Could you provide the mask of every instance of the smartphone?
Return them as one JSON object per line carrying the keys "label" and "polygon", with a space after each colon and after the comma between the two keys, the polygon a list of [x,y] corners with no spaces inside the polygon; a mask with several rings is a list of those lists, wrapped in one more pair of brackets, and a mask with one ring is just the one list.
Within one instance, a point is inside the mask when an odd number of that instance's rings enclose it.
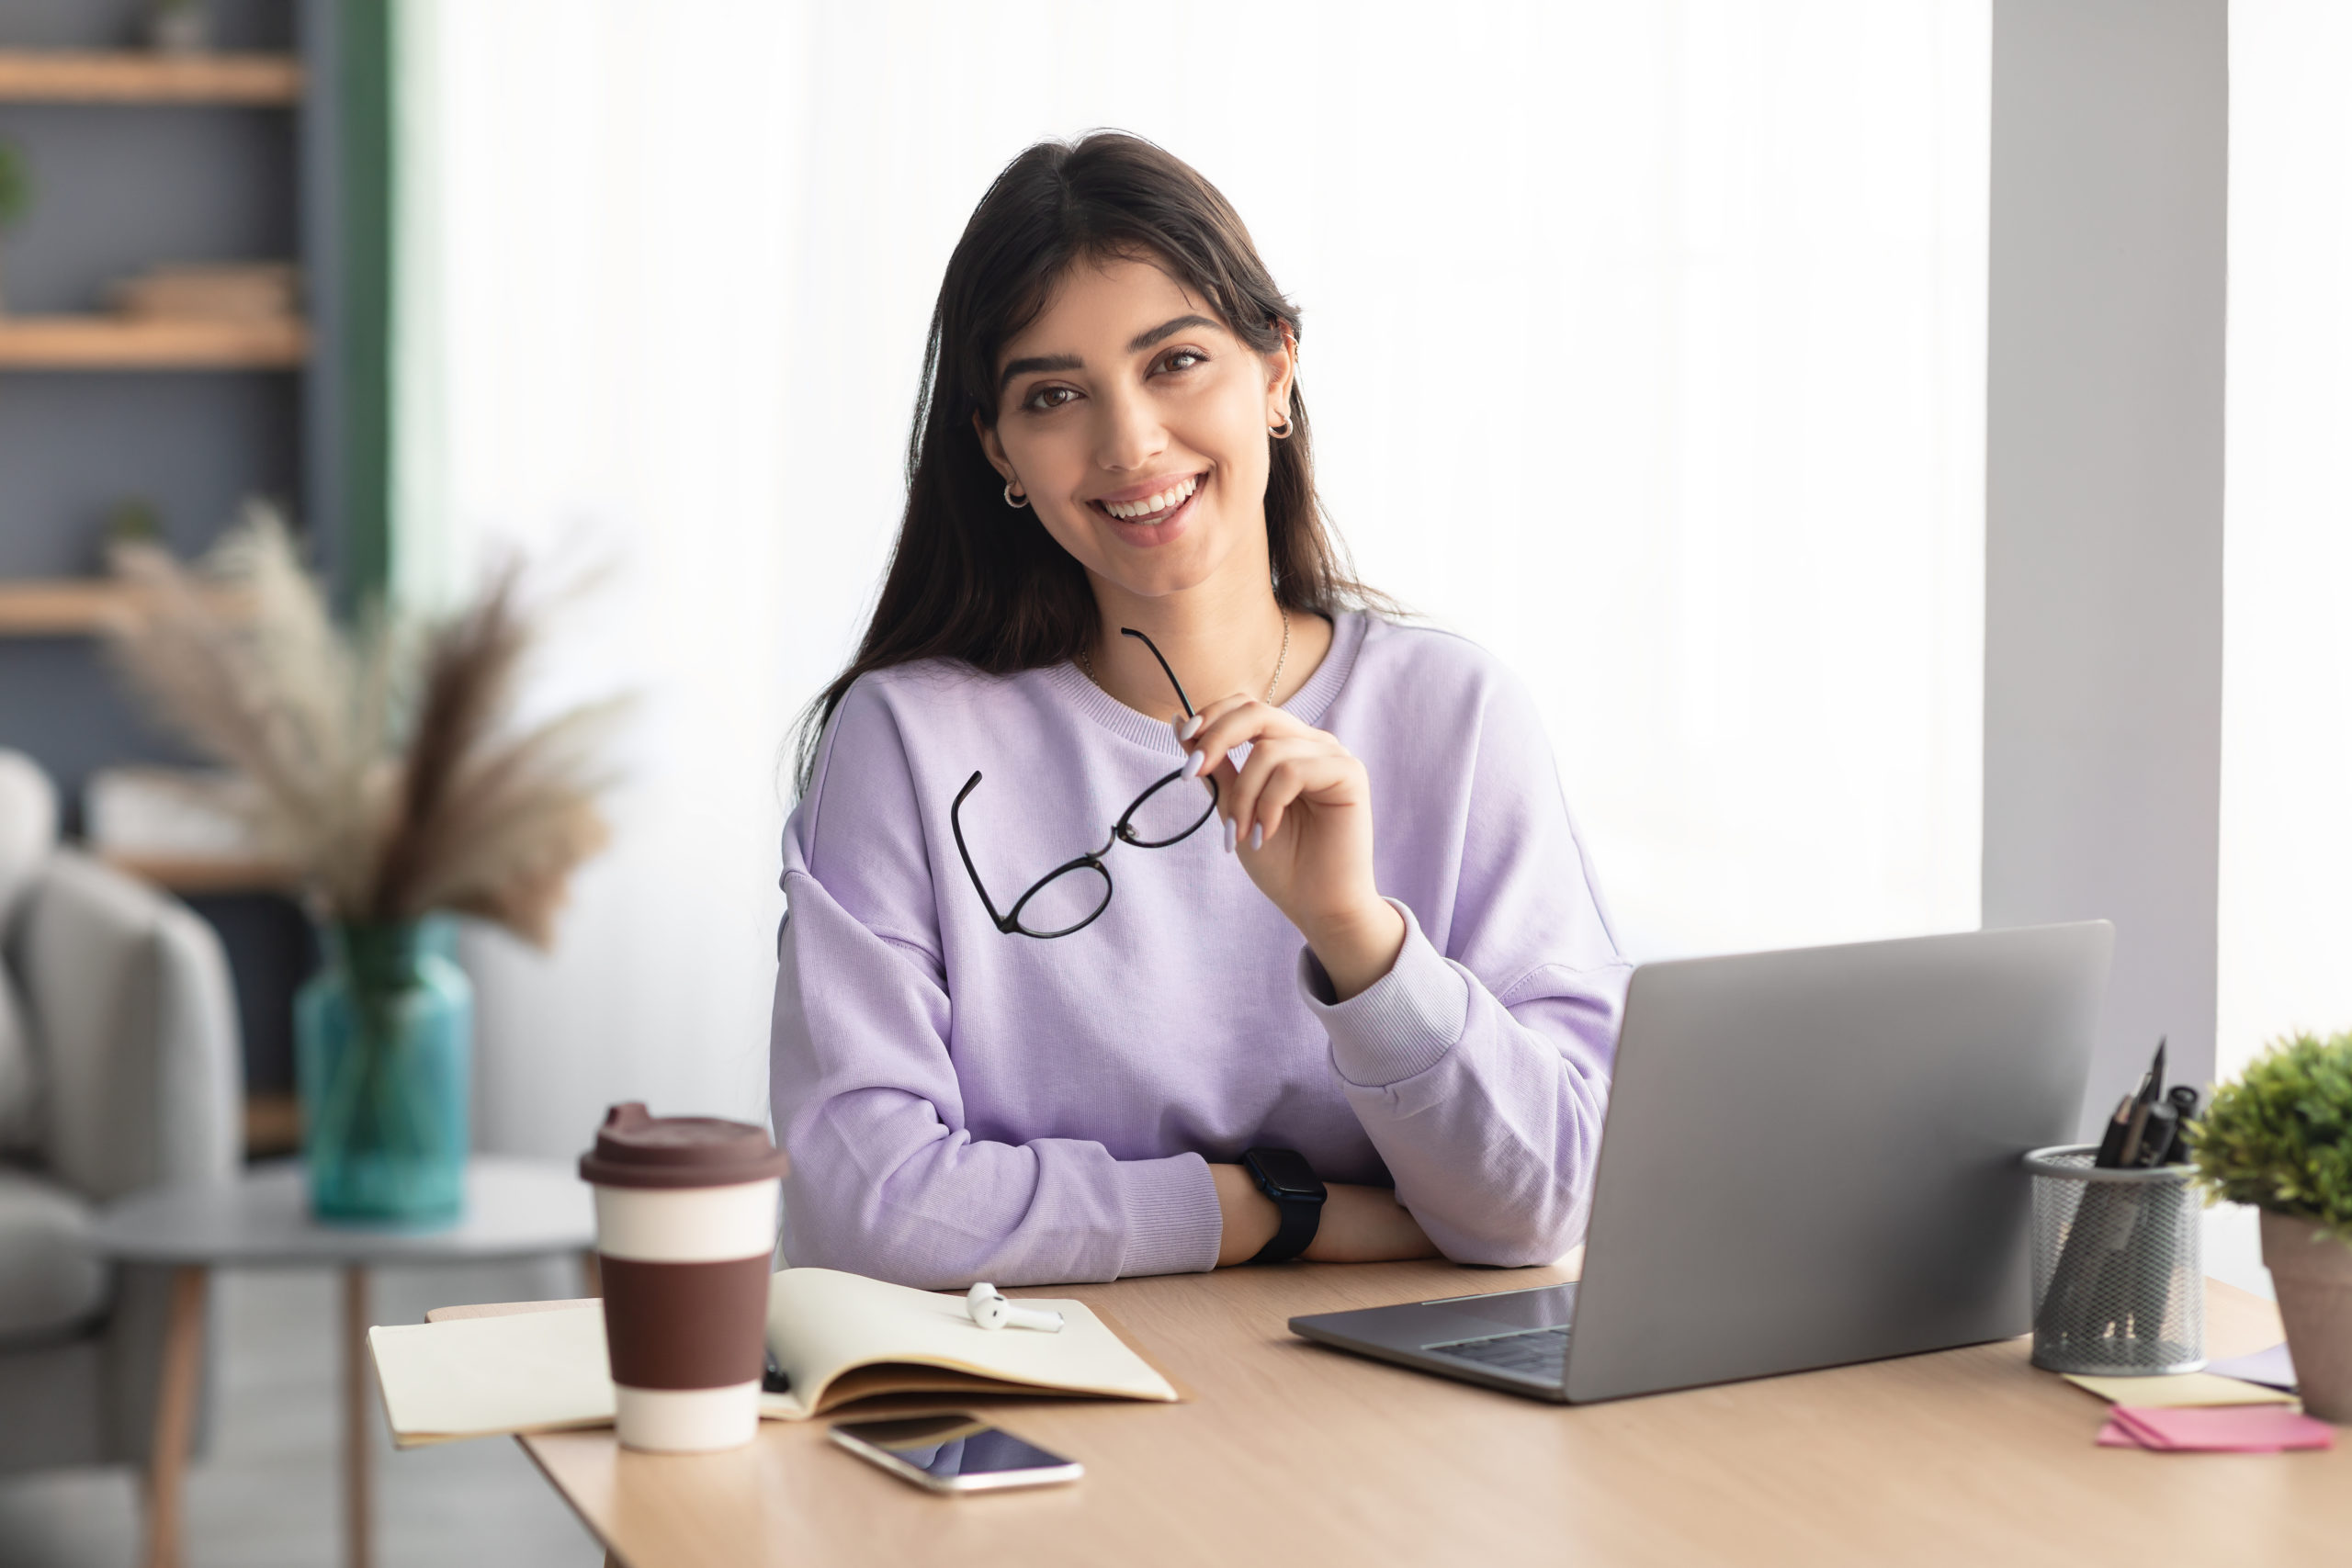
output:
{"label": "smartphone", "polygon": [[933,1492],[962,1493],[1052,1484],[1078,1480],[1083,1473],[1082,1465],[1037,1447],[966,1413],[905,1419],[842,1422],[830,1427],[831,1440],[893,1473]]}

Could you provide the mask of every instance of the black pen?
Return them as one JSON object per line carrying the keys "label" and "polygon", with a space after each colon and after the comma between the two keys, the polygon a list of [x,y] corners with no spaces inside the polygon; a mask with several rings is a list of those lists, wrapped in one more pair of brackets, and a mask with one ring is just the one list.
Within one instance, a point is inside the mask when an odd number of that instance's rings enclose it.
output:
{"label": "black pen", "polygon": [[2161,1037],[2151,1066],[2133,1103],[2129,1128],[2118,1164],[2127,1168],[2143,1165],[2142,1154],[2150,1112],[2162,1089],[2166,1045],[2166,1040]]}
{"label": "black pen", "polygon": [[2126,1093],[2119,1101],[2114,1113],[2108,1124],[2094,1162],[2098,1168],[2116,1168],[2122,1165],[2122,1153],[2134,1103],[2134,1095]]}

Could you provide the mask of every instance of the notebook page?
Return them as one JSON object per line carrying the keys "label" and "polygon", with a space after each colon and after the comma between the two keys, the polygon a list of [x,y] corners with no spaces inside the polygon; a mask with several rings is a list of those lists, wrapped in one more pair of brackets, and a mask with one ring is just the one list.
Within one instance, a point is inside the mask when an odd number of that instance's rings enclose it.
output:
{"label": "notebook page", "polygon": [[1179,1398],[1174,1388],[1080,1303],[1064,1299],[1017,1297],[1022,1305],[1063,1313],[1066,1326],[1058,1334],[1020,1329],[984,1330],[969,1317],[963,1297],[924,1292],[837,1271],[812,1268],[787,1269],[772,1278],[768,1323],[769,1348],[792,1382],[792,1393],[763,1400],[763,1413],[801,1419],[823,1406],[828,1383],[852,1367],[880,1362],[940,1367],[1036,1388],[1170,1402]]}
{"label": "notebook page", "polygon": [[608,1372],[601,1306],[593,1305],[550,1312],[372,1327],[368,1337],[396,1445],[404,1448],[471,1437],[592,1426],[612,1421],[616,1399]]}

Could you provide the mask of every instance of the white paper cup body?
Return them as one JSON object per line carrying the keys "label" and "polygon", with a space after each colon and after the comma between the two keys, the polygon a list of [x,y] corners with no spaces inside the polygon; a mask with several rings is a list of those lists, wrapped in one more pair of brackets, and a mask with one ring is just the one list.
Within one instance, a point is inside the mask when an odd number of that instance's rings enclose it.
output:
{"label": "white paper cup body", "polygon": [[683,1453],[710,1452],[741,1448],[752,1442],[758,1430],[761,1385],[755,1382],[729,1387],[694,1390],[638,1389],[616,1385],[616,1431],[623,1447],[644,1451]]}
{"label": "white paper cup body", "polygon": [[[684,1301],[706,1302],[697,1285],[684,1300],[665,1286],[651,1298],[631,1292],[630,1283],[656,1275],[673,1280],[707,1272],[711,1289],[729,1303],[727,1338],[759,1331],[749,1321],[756,1294],[757,1314],[763,1325],[765,1280],[775,1243],[780,1181],[772,1177],[746,1183],[685,1188],[594,1187],[599,1252],[605,1265],[608,1343],[615,1345],[616,1431],[624,1448],[660,1452],[705,1452],[744,1446],[756,1437],[760,1391],[758,1380],[705,1387],[635,1386],[624,1380],[623,1341],[639,1347],[635,1364],[642,1366],[648,1334],[667,1335],[672,1327],[644,1316],[616,1325],[613,1309],[631,1310],[625,1302],[666,1299],[690,1314]],[[693,1332],[683,1320],[676,1331]]]}
{"label": "white paper cup body", "polygon": [[647,1262],[707,1262],[774,1254],[780,1180],[770,1178],[747,1183],[705,1188],[628,1188],[594,1185],[597,1250],[607,1257]]}

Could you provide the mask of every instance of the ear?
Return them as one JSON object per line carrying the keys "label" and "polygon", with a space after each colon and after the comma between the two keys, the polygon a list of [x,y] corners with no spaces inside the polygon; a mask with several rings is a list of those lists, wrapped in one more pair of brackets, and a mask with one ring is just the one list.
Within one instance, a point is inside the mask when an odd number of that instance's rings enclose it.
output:
{"label": "ear", "polygon": [[1295,336],[1288,322],[1278,321],[1274,323],[1282,338],[1280,345],[1261,355],[1268,378],[1268,415],[1271,422],[1278,416],[1286,417],[1298,363],[1298,349]]}
{"label": "ear", "polygon": [[1016,475],[1005,453],[997,430],[984,422],[977,410],[972,416],[975,432],[987,459],[1008,483],[1014,482]]}

